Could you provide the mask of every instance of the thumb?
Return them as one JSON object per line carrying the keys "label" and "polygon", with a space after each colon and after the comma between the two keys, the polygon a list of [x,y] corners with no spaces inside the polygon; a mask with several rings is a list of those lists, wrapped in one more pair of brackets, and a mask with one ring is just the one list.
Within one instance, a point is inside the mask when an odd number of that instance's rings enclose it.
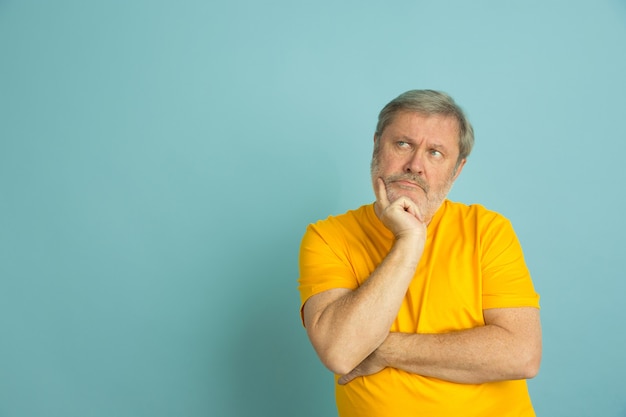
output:
{"label": "thumb", "polygon": [[352,371],[347,374],[340,377],[338,381],[338,384],[341,385],[345,385],[351,381],[355,378],[354,371]]}

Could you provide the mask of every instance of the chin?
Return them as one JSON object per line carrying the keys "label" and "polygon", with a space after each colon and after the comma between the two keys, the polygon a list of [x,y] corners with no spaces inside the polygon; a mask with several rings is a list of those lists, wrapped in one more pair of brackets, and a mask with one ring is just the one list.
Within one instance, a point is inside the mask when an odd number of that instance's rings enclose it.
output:
{"label": "chin", "polygon": [[425,197],[424,193],[421,189],[419,190],[413,190],[399,189],[393,186],[393,189],[388,190],[388,198],[391,203],[401,197],[404,197],[409,199],[418,205],[420,208],[424,206],[425,202]]}

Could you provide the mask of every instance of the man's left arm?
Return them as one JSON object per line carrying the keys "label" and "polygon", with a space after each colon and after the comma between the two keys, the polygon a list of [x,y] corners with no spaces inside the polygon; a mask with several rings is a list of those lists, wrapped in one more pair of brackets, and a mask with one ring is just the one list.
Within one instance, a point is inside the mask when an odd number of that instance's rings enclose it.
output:
{"label": "man's left arm", "polygon": [[532,307],[520,307],[518,308],[497,308],[483,310],[485,325],[470,329],[439,334],[390,333],[381,346],[352,371],[339,379],[339,384],[346,384],[356,377],[374,374],[387,367],[391,367],[411,373],[427,376],[458,383],[473,384],[497,381],[533,378],[538,373],[542,351],[542,341],[539,309]]}

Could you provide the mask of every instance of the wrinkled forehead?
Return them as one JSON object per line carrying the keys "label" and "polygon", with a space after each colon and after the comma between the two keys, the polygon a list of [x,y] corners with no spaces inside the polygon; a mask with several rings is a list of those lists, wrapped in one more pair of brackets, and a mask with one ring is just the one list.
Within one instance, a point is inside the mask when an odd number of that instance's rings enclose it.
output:
{"label": "wrinkled forehead", "polygon": [[386,122],[379,134],[378,138],[382,137],[390,128],[392,129],[397,128],[400,123],[406,123],[407,120],[410,120],[412,124],[417,125],[424,124],[425,126],[434,121],[443,128],[447,129],[451,127],[454,131],[457,145],[460,145],[461,135],[460,123],[456,115],[444,113],[429,113],[406,110],[402,110],[394,113]]}

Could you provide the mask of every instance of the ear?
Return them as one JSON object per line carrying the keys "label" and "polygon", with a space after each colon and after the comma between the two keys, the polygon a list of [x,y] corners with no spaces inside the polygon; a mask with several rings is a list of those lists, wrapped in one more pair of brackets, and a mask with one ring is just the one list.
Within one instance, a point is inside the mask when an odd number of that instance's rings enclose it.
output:
{"label": "ear", "polygon": [[460,161],[457,164],[453,178],[453,181],[455,181],[460,174],[466,162],[466,158],[465,158]]}

